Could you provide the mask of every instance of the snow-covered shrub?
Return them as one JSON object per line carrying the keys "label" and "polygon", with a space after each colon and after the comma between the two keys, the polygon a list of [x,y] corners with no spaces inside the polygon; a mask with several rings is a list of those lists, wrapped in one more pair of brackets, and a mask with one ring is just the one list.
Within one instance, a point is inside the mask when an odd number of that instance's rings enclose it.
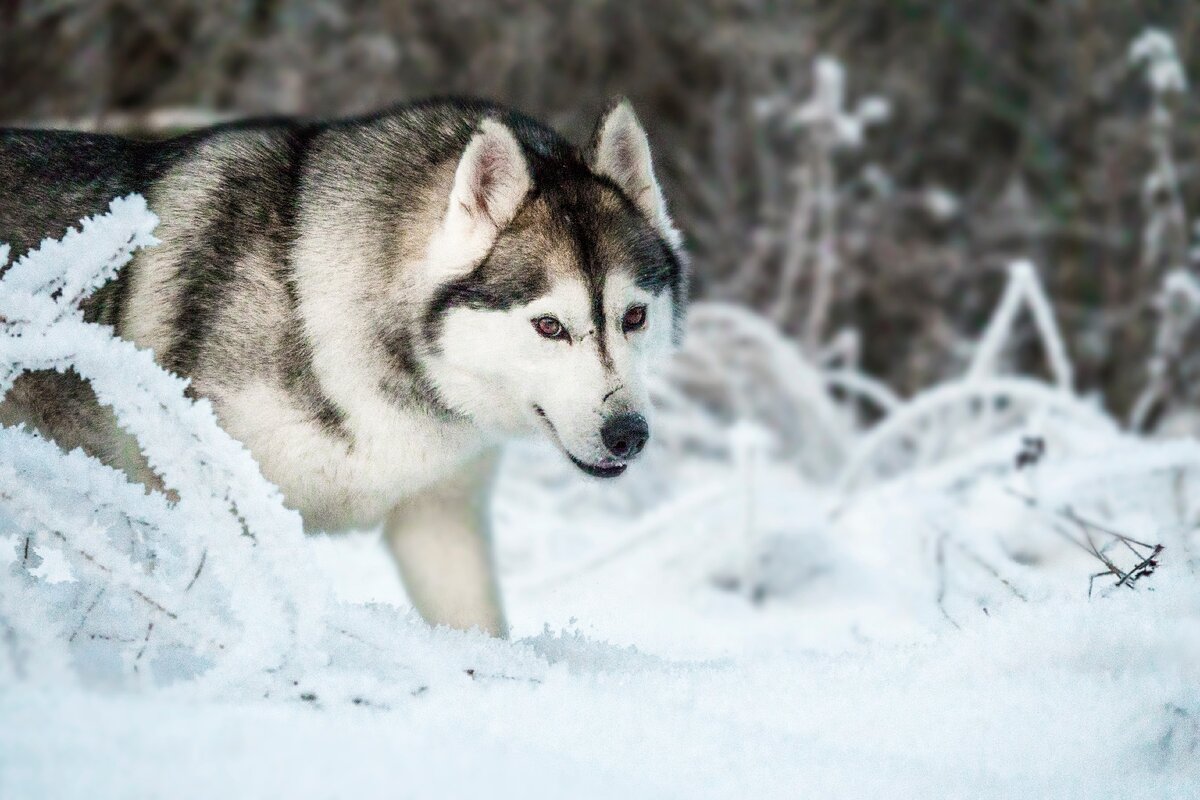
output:
{"label": "snow-covered shrub", "polygon": [[839,150],[861,147],[866,127],[885,121],[890,112],[889,104],[882,97],[870,96],[862,99],[854,109],[847,106],[845,66],[832,57],[820,57],[813,64],[812,96],[793,108],[782,98],[771,99],[760,105],[760,114],[783,116],[785,127],[803,134],[802,160],[795,171],[795,199],[788,224],[778,283],[769,315],[780,326],[796,322],[794,305],[802,282],[808,292],[808,307],[804,315],[802,343],[811,357],[822,351],[835,297],[835,281],[841,268],[838,216],[840,190],[835,157]]}
{"label": "snow-covered shrub", "polygon": [[1148,380],[1131,413],[1130,424],[1133,429],[1142,432],[1156,431],[1168,435],[1186,435],[1200,432],[1200,362],[1196,355],[1197,343],[1200,338],[1200,279],[1187,270],[1179,269],[1167,274],[1155,303],[1159,321],[1148,366]]}
{"label": "snow-covered shrub", "polygon": [[[0,620],[15,637],[13,669],[33,678],[44,674],[37,658],[72,664],[84,681],[118,685],[141,680],[163,682],[194,675],[218,663],[233,667],[242,643],[283,655],[302,620],[269,580],[240,580],[243,569],[275,572],[276,560],[253,555],[297,542],[301,535],[299,516],[283,507],[279,492],[264,480],[247,450],[220,429],[208,404],[184,398],[185,382],[156,366],[150,353],[113,337],[109,328],[85,322],[79,304],[129,260],[136,249],[156,244],[151,232],[158,221],[139,196],[114,200],[107,214],[88,219],[59,241],[48,241],[10,266],[0,281],[0,399],[21,373],[31,370],[72,370],[89,382],[100,402],[110,407],[123,429],[136,436],[151,466],[178,500],[145,489],[79,451],[64,454],[53,444],[22,428],[0,428],[0,485],[5,486],[0,522],[7,546],[16,550],[0,595]],[[37,571],[50,558],[63,565],[65,574],[53,576]],[[26,647],[22,641],[34,631],[54,646]]]}
{"label": "snow-covered shrub", "polygon": [[1152,167],[1143,182],[1143,199],[1145,218],[1141,239],[1143,269],[1177,268],[1183,265],[1188,241],[1187,215],[1183,199],[1180,179],[1172,144],[1174,118],[1170,106],[1172,99],[1186,90],[1186,77],[1171,37],[1156,29],[1148,29],[1130,46],[1129,59],[1134,66],[1143,68],[1152,99],[1148,121],[1149,142],[1153,158]]}
{"label": "snow-covered shrub", "polygon": [[1164,96],[1185,91],[1187,87],[1187,80],[1172,37],[1163,30],[1156,28],[1147,28],[1131,44],[1129,50],[1129,59],[1134,64],[1144,67],[1148,84],[1156,95]]}
{"label": "snow-covered shrub", "polygon": [[[965,376],[961,380],[942,383],[905,401],[861,437],[839,478],[841,487],[846,490],[954,458],[1018,430],[1037,430],[1040,436],[1053,438],[1064,427],[1110,433],[1116,428],[1104,413],[1073,394],[1073,370],[1051,308],[1032,263],[1022,261],[1011,264],[1007,286],[980,340]],[[1051,386],[1034,379],[999,375],[1003,354],[1022,310],[1028,309],[1055,385]]]}
{"label": "snow-covered shrub", "polygon": [[[1129,47],[1129,62],[1143,71],[1152,98],[1147,124],[1152,163],[1143,183],[1143,206],[1145,221],[1141,231],[1141,268],[1162,282],[1154,303],[1160,319],[1148,361],[1148,380],[1129,413],[1130,425],[1137,431],[1178,435],[1200,431],[1200,397],[1192,388],[1200,373],[1200,365],[1193,353],[1200,319],[1200,288],[1195,269],[1200,260],[1196,246],[1188,247],[1188,218],[1179,171],[1172,145],[1175,120],[1170,103],[1188,89],[1186,75],[1171,36],[1153,27],[1143,32]],[[1193,238],[1200,229],[1193,226]]]}
{"label": "snow-covered shrub", "polygon": [[684,345],[656,388],[662,434],[676,454],[685,455],[689,449],[730,458],[727,430],[735,421],[751,422],[772,433],[772,456],[795,465],[801,473],[815,480],[829,480],[843,464],[853,434],[851,420],[831,395],[826,377],[780,330],[767,320],[743,308],[725,304],[697,303],[690,309]]}

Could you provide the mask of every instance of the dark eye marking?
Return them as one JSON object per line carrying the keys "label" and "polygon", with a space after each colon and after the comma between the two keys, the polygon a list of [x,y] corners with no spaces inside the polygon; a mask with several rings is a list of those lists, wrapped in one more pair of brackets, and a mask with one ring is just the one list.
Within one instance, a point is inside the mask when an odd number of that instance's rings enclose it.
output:
{"label": "dark eye marking", "polygon": [[622,319],[622,331],[626,333],[634,331],[641,330],[645,326],[647,318],[647,309],[645,305],[640,304],[631,307],[626,311]]}
{"label": "dark eye marking", "polygon": [[555,340],[569,340],[569,335],[566,329],[559,320],[550,315],[544,315],[532,320],[533,325],[538,334],[545,338]]}

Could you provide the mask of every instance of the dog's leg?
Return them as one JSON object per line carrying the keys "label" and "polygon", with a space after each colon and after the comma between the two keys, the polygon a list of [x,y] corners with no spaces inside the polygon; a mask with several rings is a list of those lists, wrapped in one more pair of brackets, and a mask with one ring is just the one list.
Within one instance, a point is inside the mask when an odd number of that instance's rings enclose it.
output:
{"label": "dog's leg", "polygon": [[446,481],[407,499],[393,510],[384,529],[397,561],[406,590],[415,607],[431,625],[443,624],[458,629],[478,628],[493,636],[507,637],[507,627],[502,610],[492,556],[488,518],[488,497],[495,465],[495,454],[488,454]]}

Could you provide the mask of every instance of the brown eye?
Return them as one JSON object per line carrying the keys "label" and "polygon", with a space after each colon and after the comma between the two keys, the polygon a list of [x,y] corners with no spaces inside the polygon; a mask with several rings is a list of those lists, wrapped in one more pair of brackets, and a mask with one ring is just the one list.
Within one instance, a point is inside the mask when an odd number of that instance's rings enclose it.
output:
{"label": "brown eye", "polygon": [[566,330],[558,320],[551,316],[546,315],[533,320],[533,324],[538,333],[542,336],[549,339],[561,339],[566,337]]}
{"label": "brown eye", "polygon": [[638,305],[630,308],[626,311],[622,321],[622,327],[624,332],[628,332],[641,329],[645,325],[646,319],[646,307],[643,305]]}

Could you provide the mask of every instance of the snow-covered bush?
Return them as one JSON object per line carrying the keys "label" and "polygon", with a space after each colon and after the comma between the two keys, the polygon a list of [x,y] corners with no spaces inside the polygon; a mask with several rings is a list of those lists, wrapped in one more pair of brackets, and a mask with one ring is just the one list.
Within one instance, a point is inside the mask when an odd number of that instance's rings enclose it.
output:
{"label": "snow-covered bush", "polygon": [[[1159,320],[1148,361],[1148,379],[1130,411],[1130,423],[1134,430],[1179,435],[1200,432],[1200,396],[1194,389],[1200,370],[1194,345],[1200,334],[1200,282],[1196,270],[1200,262],[1200,252],[1194,244],[1189,250],[1189,224],[1182,183],[1173,148],[1175,118],[1170,104],[1187,90],[1187,78],[1171,36],[1152,27],[1143,32],[1129,47],[1129,63],[1143,71],[1152,98],[1147,122],[1148,142],[1152,157],[1151,168],[1145,176],[1142,195],[1145,221],[1141,231],[1141,269],[1162,282],[1154,303]],[[1192,239],[1200,232],[1200,227],[1192,224]]]}
{"label": "snow-covered bush", "polygon": [[[184,397],[186,382],[159,369],[150,354],[112,336],[110,329],[84,321],[80,303],[130,259],[136,249],[156,244],[151,232],[158,221],[139,196],[114,200],[107,214],[82,221],[81,227],[15,261],[0,280],[0,397],[25,370],[72,370],[89,382],[99,401],[112,409],[121,428],[136,436],[149,463],[176,499],[143,488],[79,451],[64,454],[52,443],[22,428],[0,428],[0,470],[5,488],[0,523],[7,545],[17,551],[0,594],[0,621],[11,633],[15,657],[8,667],[33,678],[46,676],[39,659],[72,665],[84,681],[120,686],[134,679],[160,683],[197,674],[216,664],[248,666],[254,657],[240,652],[244,643],[282,656],[303,620],[282,593],[269,589],[287,575],[252,581],[237,579],[245,569],[275,572],[276,560],[258,554],[294,543],[302,536],[299,516],[283,508],[280,493],[264,480],[247,450],[220,430],[208,404]],[[40,569],[57,562],[63,575]]]}
{"label": "snow-covered bush", "polygon": [[[861,147],[867,127],[884,122],[891,111],[887,100],[874,96],[865,97],[853,109],[847,105],[846,69],[837,59],[822,56],[814,61],[811,96],[794,107],[786,97],[771,97],[758,103],[759,116],[780,118],[788,132],[801,135],[801,159],[793,173],[795,192],[781,251],[778,282],[768,314],[778,325],[788,327],[797,322],[796,304],[802,285],[809,300],[802,322],[802,344],[811,357],[823,351],[835,296],[835,285],[842,263],[839,230],[839,185],[836,157],[839,151]],[[756,277],[743,268],[740,274],[743,280]]]}

